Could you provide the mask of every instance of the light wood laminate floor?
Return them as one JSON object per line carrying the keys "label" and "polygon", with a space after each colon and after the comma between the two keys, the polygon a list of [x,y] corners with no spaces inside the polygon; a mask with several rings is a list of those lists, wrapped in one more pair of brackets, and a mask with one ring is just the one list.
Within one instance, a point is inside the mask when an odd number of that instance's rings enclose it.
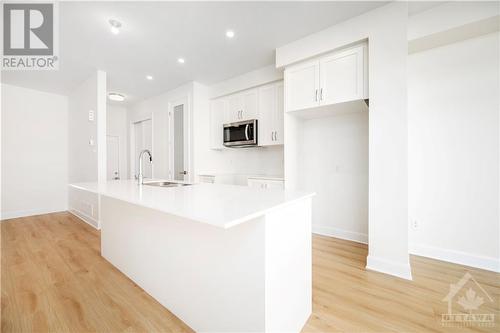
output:
{"label": "light wood laminate floor", "polygon": [[[187,332],[191,329],[100,256],[100,236],[98,232],[69,213],[57,213],[2,221],[1,229],[1,332],[146,332]],[[366,245],[315,235],[313,239],[313,312],[303,332],[500,332],[500,275],[489,272],[414,256],[411,258],[414,281],[408,281],[364,269],[366,261],[367,249]],[[441,314],[447,312],[447,303],[441,300],[448,294],[450,284],[458,282],[466,272],[470,273],[493,299],[493,303],[484,297],[479,313],[491,313],[495,315],[494,327],[442,327]],[[454,308],[460,307],[455,301]]]}

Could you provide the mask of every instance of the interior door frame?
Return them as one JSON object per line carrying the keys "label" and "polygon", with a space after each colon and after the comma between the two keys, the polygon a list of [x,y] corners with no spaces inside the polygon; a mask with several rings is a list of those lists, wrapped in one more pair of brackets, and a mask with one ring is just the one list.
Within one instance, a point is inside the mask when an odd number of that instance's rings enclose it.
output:
{"label": "interior door frame", "polygon": [[169,161],[169,176],[173,181],[175,178],[174,171],[175,173],[174,138],[174,108],[179,105],[184,105],[185,107],[183,111],[184,119],[183,126],[184,124],[184,168],[187,173],[184,177],[184,181],[192,181],[193,177],[193,172],[191,164],[191,158],[192,144],[191,135],[192,121],[190,100],[190,94],[169,101],[168,106],[168,121],[169,135],[168,133],[169,141],[168,147]]}
{"label": "interior door frame", "polygon": [[[152,141],[151,143],[152,153],[154,153],[154,139],[153,126],[154,124],[153,119],[153,115],[144,117],[132,120],[129,124],[129,131],[130,135],[129,138],[130,142],[129,147],[129,153],[130,159],[129,157],[130,166],[129,170],[130,174],[130,179],[134,179],[137,174],[136,166],[135,153],[135,124],[150,120],[151,122],[152,134],[151,132]],[[151,176],[154,180],[154,163],[151,169]]]}

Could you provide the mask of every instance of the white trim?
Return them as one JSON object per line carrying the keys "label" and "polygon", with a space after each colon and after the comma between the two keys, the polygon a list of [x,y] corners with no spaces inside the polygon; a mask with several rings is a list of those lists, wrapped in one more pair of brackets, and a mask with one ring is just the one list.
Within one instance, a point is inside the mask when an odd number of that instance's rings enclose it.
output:
{"label": "white trim", "polygon": [[99,226],[99,222],[93,218],[84,213],[74,209],[69,209],[68,212],[72,214],[91,226],[97,230],[100,230]]}
{"label": "white trim", "polygon": [[3,221],[9,219],[39,215],[54,213],[63,212],[67,210],[67,207],[59,207],[61,208],[49,209],[38,209],[24,210],[14,211],[2,212],[1,215],[1,221]]}
{"label": "white trim", "polygon": [[366,234],[356,232],[347,230],[341,229],[325,226],[316,225],[312,224],[312,232],[316,234],[337,238],[351,241],[366,244],[368,244],[368,235]]}
{"label": "white trim", "polygon": [[435,247],[423,244],[409,243],[409,252],[412,254],[448,262],[496,272],[500,273],[500,259],[492,257],[488,257],[459,251]]}
{"label": "white trim", "polygon": [[405,264],[371,256],[372,255],[368,255],[366,269],[383,273],[409,280],[412,280],[412,276],[410,264]]}

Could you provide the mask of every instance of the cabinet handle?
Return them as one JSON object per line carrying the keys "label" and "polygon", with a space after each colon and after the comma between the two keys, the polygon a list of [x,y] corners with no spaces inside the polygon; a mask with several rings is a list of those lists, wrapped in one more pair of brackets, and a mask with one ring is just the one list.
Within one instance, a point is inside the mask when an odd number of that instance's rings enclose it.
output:
{"label": "cabinet handle", "polygon": [[273,132],[275,133],[275,141],[277,141],[277,131]]}
{"label": "cabinet handle", "polygon": [[274,132],[271,132],[271,140],[274,141]]}
{"label": "cabinet handle", "polygon": [[315,101],[318,101],[318,89],[316,89],[315,92]]}
{"label": "cabinet handle", "polygon": [[321,88],[320,91],[320,101],[324,100],[323,99],[323,88]]}

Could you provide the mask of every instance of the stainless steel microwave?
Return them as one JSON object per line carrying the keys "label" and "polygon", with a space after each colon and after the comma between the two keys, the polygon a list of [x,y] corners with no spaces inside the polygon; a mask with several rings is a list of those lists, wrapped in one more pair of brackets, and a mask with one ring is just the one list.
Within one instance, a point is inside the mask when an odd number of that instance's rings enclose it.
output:
{"label": "stainless steel microwave", "polygon": [[258,123],[257,119],[249,120],[226,124],[224,124],[223,129],[223,142],[224,146],[231,147],[249,147],[257,145],[257,140],[258,136],[257,131]]}

